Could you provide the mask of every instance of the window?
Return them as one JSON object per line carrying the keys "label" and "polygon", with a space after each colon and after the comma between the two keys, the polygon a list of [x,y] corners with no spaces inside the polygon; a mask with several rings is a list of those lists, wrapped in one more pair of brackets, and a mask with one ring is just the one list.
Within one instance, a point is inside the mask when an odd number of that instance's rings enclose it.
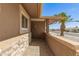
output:
{"label": "window", "polygon": [[22,17],[22,28],[27,28],[27,19],[23,14]]}

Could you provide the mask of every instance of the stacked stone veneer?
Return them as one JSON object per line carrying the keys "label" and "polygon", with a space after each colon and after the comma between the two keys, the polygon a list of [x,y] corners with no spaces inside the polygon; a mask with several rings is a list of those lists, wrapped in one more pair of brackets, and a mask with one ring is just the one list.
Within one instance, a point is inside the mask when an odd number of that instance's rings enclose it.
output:
{"label": "stacked stone veneer", "polygon": [[0,48],[0,55],[3,56],[18,56],[23,55],[24,52],[27,48],[29,44],[29,41],[28,34],[23,34],[25,35],[21,35],[7,40],[4,41],[7,41],[0,44],[4,44],[6,45],[2,48]]}

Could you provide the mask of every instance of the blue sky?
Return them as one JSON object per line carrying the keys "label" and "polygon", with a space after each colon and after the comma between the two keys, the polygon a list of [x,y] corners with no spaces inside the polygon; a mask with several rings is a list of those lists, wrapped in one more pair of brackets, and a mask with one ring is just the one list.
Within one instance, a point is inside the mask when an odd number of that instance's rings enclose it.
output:
{"label": "blue sky", "polygon": [[[72,28],[76,26],[78,26],[79,28],[79,22],[68,22],[65,24],[67,28]],[[60,29],[60,24],[58,23],[54,24],[49,25],[49,29]]]}
{"label": "blue sky", "polygon": [[[79,3],[44,3],[43,5],[42,16],[52,16],[59,13],[64,12],[68,13],[66,14],[68,15],[72,16],[70,17],[73,18],[73,21],[78,20],[79,20]],[[68,26],[69,25],[70,27],[70,24],[72,28],[74,24],[74,26],[78,26],[77,25],[79,26],[79,25],[78,21],[77,24],[72,22],[72,23],[69,24],[69,22],[68,25],[66,24]],[[59,27],[59,24],[54,25],[56,24],[53,25],[55,26],[51,25],[50,27],[55,27],[53,26],[58,27]]]}

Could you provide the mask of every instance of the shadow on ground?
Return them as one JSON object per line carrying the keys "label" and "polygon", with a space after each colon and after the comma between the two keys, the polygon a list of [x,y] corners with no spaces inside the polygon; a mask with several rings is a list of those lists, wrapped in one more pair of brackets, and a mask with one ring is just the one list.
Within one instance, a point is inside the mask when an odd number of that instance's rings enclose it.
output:
{"label": "shadow on ground", "polygon": [[[49,48],[45,40],[41,39],[33,39],[30,45],[31,46],[35,46],[39,47],[39,52],[37,53],[41,56],[50,56],[54,55]],[[36,52],[37,52],[37,51],[36,50]]]}

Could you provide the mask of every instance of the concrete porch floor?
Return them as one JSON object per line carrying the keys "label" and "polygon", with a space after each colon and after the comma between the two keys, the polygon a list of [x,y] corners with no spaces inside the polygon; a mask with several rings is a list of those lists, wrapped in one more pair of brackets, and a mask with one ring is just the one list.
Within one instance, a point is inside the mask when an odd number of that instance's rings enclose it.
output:
{"label": "concrete porch floor", "polygon": [[41,39],[33,39],[31,43],[24,53],[24,56],[53,56],[54,55],[51,51],[46,43],[46,41]]}

